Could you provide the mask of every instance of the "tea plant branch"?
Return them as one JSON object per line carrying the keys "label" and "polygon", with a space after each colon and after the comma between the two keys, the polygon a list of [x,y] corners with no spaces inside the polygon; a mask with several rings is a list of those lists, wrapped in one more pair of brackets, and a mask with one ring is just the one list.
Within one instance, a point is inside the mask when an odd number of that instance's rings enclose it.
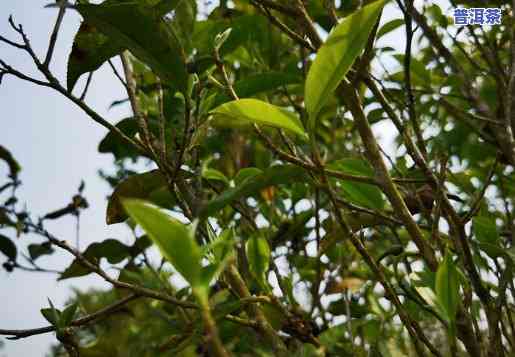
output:
{"label": "tea plant branch", "polygon": [[[413,0],[405,0],[405,6],[403,9],[405,24],[406,39],[404,59],[404,82],[408,106],[408,116],[413,128],[419,149],[424,158],[427,160],[427,154],[422,133],[415,108],[415,99],[412,88],[411,73],[411,51],[413,35],[414,33],[412,19],[412,12],[414,8],[413,4]],[[400,0],[396,1],[400,4]]]}
{"label": "tea plant branch", "polygon": [[338,202],[335,194],[331,187],[326,175],[322,172],[321,179],[325,187],[333,206],[333,211],[338,222],[344,233],[345,237],[348,237],[353,245],[363,258],[385,290],[386,295],[396,308],[397,312],[408,332],[419,355],[424,356],[425,354],[420,342],[421,340],[435,356],[442,356],[439,352],[425,336],[417,322],[411,319],[404,310],[400,301],[392,288],[388,282],[380,265],[377,264],[366,248],[353,232],[341,212],[338,206]]}
{"label": "tea plant branch", "polygon": [[118,71],[113,62],[110,58],[108,61],[108,62],[114,74],[120,82],[124,87],[127,93],[129,90],[128,86],[127,84]]}
{"label": "tea plant branch", "polygon": [[475,215],[479,209],[481,202],[483,199],[487,190],[491,183],[497,167],[498,161],[498,156],[490,168],[482,188],[480,192],[479,192],[471,206],[470,211],[464,216],[462,220],[464,224],[468,222]]}
{"label": "tea plant branch", "polygon": [[59,9],[56,21],[50,38],[47,53],[43,65],[48,68],[52,59],[59,31],[63,21],[67,6],[67,0],[58,0]]}
{"label": "tea plant branch", "polygon": [[94,72],[89,72],[88,75],[87,80],[81,95],[80,95],[79,99],[82,101],[84,101],[90,86],[93,76]]}
{"label": "tea plant branch", "polygon": [[281,4],[272,0],[255,0],[256,2],[265,7],[268,8],[272,9],[287,15],[294,16],[298,15],[298,11],[296,9],[286,5]]}
{"label": "tea plant branch", "polygon": [[318,50],[321,46],[323,42],[315,26],[313,21],[309,15],[302,0],[296,0],[296,8],[299,14],[296,16],[300,15],[300,19],[305,31],[305,32],[308,37],[314,48]]}
{"label": "tea plant branch", "polygon": [[375,170],[375,178],[380,184],[382,188],[400,219],[403,221],[414,242],[428,265],[432,270],[436,270],[437,264],[434,252],[423,236],[421,230],[414,220],[392,179],[384,162],[369,123],[364,113],[358,96],[347,80],[344,83],[341,87],[344,101],[353,115],[355,123],[364,144],[368,158]]}
{"label": "tea plant branch", "polygon": [[250,0],[251,4],[257,8],[261,12],[265,15],[272,24],[278,28],[295,42],[314,53],[316,50],[314,46],[297,33],[291,29],[285,24],[277,17],[273,15],[270,11],[256,0]]}
{"label": "tea plant branch", "polygon": [[[128,303],[141,297],[140,295],[133,293],[95,312],[74,320],[70,324],[70,326],[77,327],[81,327],[89,324],[98,322],[98,321],[108,317],[120,310]],[[11,336],[6,339],[15,340],[37,335],[52,332],[56,330],[55,326],[50,325],[45,327],[30,329],[20,330],[0,329],[0,335]]]}
{"label": "tea plant branch", "polygon": [[152,140],[150,132],[148,127],[148,123],[141,108],[137,94],[137,85],[135,80],[132,66],[128,51],[123,51],[120,58],[125,76],[127,85],[127,92],[133,113],[136,119],[138,126],[143,138],[143,142],[145,145],[152,153],[155,157],[155,154],[152,145]]}
{"label": "tea plant branch", "polygon": [[[147,151],[143,146],[125,134],[118,128],[110,123],[91,108],[83,101],[75,96],[61,85],[57,79],[51,72],[48,67],[41,62],[35,53],[26,34],[23,29],[22,25],[16,25],[11,15],[9,18],[9,23],[13,29],[19,34],[23,42],[23,50],[29,55],[40,72],[46,77],[47,82],[36,79],[26,75],[9,65],[4,61],[0,59],[0,78],[6,74],[12,75],[20,79],[36,84],[40,86],[52,88],[70,100],[86,113],[91,119],[117,135],[136,149],[141,152]],[[1,37],[0,40],[8,44],[12,41],[6,42]]]}

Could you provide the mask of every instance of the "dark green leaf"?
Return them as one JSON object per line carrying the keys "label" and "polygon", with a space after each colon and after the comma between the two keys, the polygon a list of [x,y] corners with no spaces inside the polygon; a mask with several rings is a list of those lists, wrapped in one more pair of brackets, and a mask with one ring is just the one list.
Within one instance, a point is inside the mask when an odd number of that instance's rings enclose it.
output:
{"label": "dark green leaf", "polygon": [[40,310],[41,314],[47,319],[47,321],[57,328],[63,327],[60,324],[60,317],[61,313],[60,310],[56,309],[50,299],[48,299],[49,304],[51,308],[45,308]]}
{"label": "dark green leaf", "polygon": [[[118,135],[111,131],[101,140],[98,149],[99,153],[112,153],[116,160],[126,158],[134,158],[141,154],[136,149],[129,145]],[[117,128],[129,137],[134,137],[138,132],[138,126],[135,118],[125,118],[116,124]]]}
{"label": "dark green leaf", "polygon": [[152,170],[152,171],[131,176],[127,179],[119,184],[111,196],[108,202],[106,217],[107,224],[111,224],[123,222],[128,217],[121,204],[121,198],[133,198],[148,199],[151,193],[163,187],[166,187],[166,180],[159,170]]}
{"label": "dark green leaf", "polygon": [[17,256],[17,249],[15,244],[10,239],[5,236],[1,234],[0,235],[0,252],[1,252],[10,260],[15,261]]}
{"label": "dark green leaf", "polygon": [[[90,261],[98,264],[103,257],[111,264],[116,264],[131,256],[132,248],[114,239],[107,239],[101,242],[97,242],[90,244],[83,254],[84,257]],[[68,268],[66,268],[59,278],[60,280],[87,275],[92,272],[82,265],[78,259],[75,259]]]}
{"label": "dark green leaf", "polygon": [[[88,22],[83,22],[79,28],[74,40],[72,50],[68,60],[67,85],[68,91],[72,90],[80,76],[85,73],[95,71],[105,62],[111,58],[123,52],[127,47],[102,33],[92,24]],[[153,10],[157,18],[173,10],[181,0],[163,0],[154,6]],[[119,5],[122,1],[118,0],[107,0],[102,4],[105,6]]]}
{"label": "dark green leaf", "polygon": [[30,258],[34,260],[43,255],[48,255],[53,253],[54,251],[50,242],[43,242],[45,243],[37,244],[30,244],[28,247],[29,254]]}
{"label": "dark green leaf", "polygon": [[97,70],[101,65],[112,57],[121,53],[126,48],[112,40],[97,30],[98,29],[87,22],[82,22],[75,37],[71,53],[68,60],[67,75],[67,87],[69,91],[72,91],[80,76],[85,73]]}
{"label": "dark green leaf", "polygon": [[235,175],[234,180],[236,186],[239,186],[243,181],[249,177],[257,175],[263,173],[263,171],[257,168],[253,167],[247,167],[249,168],[244,168],[242,169]]}
{"label": "dark green leaf", "polygon": [[99,5],[89,4],[77,4],[77,9],[87,22],[95,27],[105,35],[118,44],[130,50],[134,56],[152,68],[161,78],[182,91],[186,92],[187,80],[187,72],[185,62],[185,56],[176,36],[170,27],[152,9],[131,1],[124,0],[122,4],[103,3]]}
{"label": "dark green leaf", "polygon": [[14,178],[16,177],[21,168],[17,161],[16,161],[12,155],[6,148],[1,145],[0,146],[0,160],[1,160],[5,161],[9,168],[10,172],[10,176]]}

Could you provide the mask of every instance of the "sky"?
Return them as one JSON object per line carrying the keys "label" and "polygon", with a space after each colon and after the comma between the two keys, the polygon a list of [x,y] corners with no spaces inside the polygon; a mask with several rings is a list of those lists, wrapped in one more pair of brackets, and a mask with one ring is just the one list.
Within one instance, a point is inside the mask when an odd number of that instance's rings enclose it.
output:
{"label": "sky", "polygon": [[[113,161],[111,155],[99,154],[97,150],[98,142],[106,135],[106,130],[97,124],[60,94],[11,77],[5,77],[0,89],[0,143],[11,151],[22,167],[20,177],[23,183],[19,191],[19,198],[36,217],[67,205],[83,178],[86,184],[85,195],[91,207],[81,215],[81,248],[93,242],[111,238],[129,241],[131,235],[121,225],[107,226],[105,222],[106,197],[111,191],[107,184],[98,176],[98,168],[110,169]],[[9,274],[2,270],[0,274],[0,328],[20,329],[40,327],[47,325],[38,309],[48,306],[47,297],[58,307],[63,307],[73,288],[108,287],[94,276],[57,282],[55,275],[40,273],[26,273],[18,271]],[[1,0],[0,5],[0,34],[12,40],[17,40],[16,35],[7,24],[8,16],[12,14],[16,23],[22,23],[38,55],[43,58],[56,14],[56,9],[44,9],[51,0]],[[113,124],[129,114],[127,106],[108,109],[111,102],[124,97],[121,85],[112,74],[108,66],[103,66],[94,76],[85,101]],[[71,11],[65,16],[51,68],[63,84],[65,80],[67,58],[80,21],[79,15]],[[0,351],[0,356],[44,356],[54,339],[53,334],[45,334],[11,342],[0,337],[5,346]],[[0,44],[0,58],[27,74],[38,75],[29,57],[22,52]],[[71,216],[48,225],[49,230],[62,239],[75,243],[75,221]],[[38,259],[41,266],[62,269],[70,263],[72,257],[63,252]],[[386,146],[391,142],[391,128],[375,127],[376,132],[382,132]],[[17,246],[22,250],[31,242],[41,242],[41,239],[21,237]],[[384,38],[398,49],[403,47],[403,36]],[[385,16],[385,22],[398,14],[389,9]],[[7,173],[6,165],[0,164],[0,177],[4,178]]]}
{"label": "sky", "polygon": [[[23,184],[19,191],[21,203],[27,203],[28,209],[37,216],[68,204],[83,178],[86,183],[85,195],[91,207],[81,215],[81,246],[85,247],[92,242],[112,238],[128,241],[130,235],[121,225],[107,226],[105,222],[106,197],[110,192],[110,188],[97,174],[99,168],[111,168],[113,156],[97,153],[97,145],[106,133],[105,129],[94,122],[64,97],[48,88],[41,88],[11,77],[5,77],[0,89],[0,143],[11,151],[22,167],[20,178]],[[32,328],[48,325],[39,313],[39,309],[48,305],[47,297],[57,306],[63,306],[73,287],[84,289],[91,286],[103,287],[102,282],[93,276],[57,282],[55,275],[42,273],[26,273],[18,271],[9,275],[2,269],[0,273],[0,328]],[[0,5],[0,34],[13,40],[18,40],[6,21],[11,13],[16,22],[22,24],[39,56],[44,57],[50,32],[55,21],[56,9],[44,9],[49,0],[1,0]],[[111,102],[124,97],[121,85],[112,76],[108,66],[104,66],[95,74],[85,101],[114,124],[129,113],[127,108],[107,110]],[[65,82],[66,65],[74,35],[80,23],[79,15],[70,11],[65,18],[51,67],[61,81]],[[5,347],[0,350],[0,356],[43,356],[54,339],[52,333],[15,341],[8,341],[0,337]],[[27,73],[37,75],[30,59],[21,51],[12,49],[0,43],[0,57],[13,66]],[[75,243],[75,220],[70,216],[47,226],[60,238]],[[37,261],[43,266],[61,269],[70,263],[71,257],[64,252]],[[23,237],[18,242],[19,249],[24,249],[30,241],[41,242],[41,239],[27,239]],[[8,168],[2,163],[0,167],[0,177],[4,180]],[[13,232],[5,231],[9,236],[14,236]]]}

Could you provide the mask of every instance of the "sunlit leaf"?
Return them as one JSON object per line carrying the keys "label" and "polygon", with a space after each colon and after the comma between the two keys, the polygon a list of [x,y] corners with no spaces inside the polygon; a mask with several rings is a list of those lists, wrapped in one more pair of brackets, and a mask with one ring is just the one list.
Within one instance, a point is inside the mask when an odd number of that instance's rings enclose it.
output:
{"label": "sunlit leaf", "polygon": [[337,26],[332,31],[325,42],[319,50],[315,59],[308,73],[305,89],[305,103],[309,116],[309,129],[314,128],[317,117],[321,109],[331,96],[334,91],[345,76],[355,60],[366,46],[368,38],[379,16],[386,1],[380,0],[364,7],[346,18]]}
{"label": "sunlit leaf", "polygon": [[201,265],[201,251],[195,239],[193,230],[189,227],[153,206],[144,201],[132,199],[124,199],[123,205],[129,214],[147,233],[152,240],[158,247],[162,254],[174,267],[192,286],[196,286],[200,283]]}
{"label": "sunlit leaf", "polygon": [[270,126],[290,131],[304,137],[306,135],[302,124],[296,114],[285,109],[256,99],[240,99],[223,104],[211,111],[215,116],[215,121],[220,124],[228,126],[239,126],[252,123]]}

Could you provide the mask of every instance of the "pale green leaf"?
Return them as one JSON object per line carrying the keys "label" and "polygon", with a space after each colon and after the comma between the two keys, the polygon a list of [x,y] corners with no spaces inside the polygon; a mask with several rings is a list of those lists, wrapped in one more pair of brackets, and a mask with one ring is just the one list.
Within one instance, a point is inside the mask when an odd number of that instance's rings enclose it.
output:
{"label": "pale green leaf", "polygon": [[255,99],[240,99],[220,105],[210,112],[215,115],[215,123],[230,126],[236,126],[247,125],[252,123],[284,129],[304,137],[306,136],[302,123],[295,114],[283,108]]}
{"label": "pale green leaf", "polygon": [[380,0],[364,7],[346,18],[338,25],[332,31],[325,42],[319,50],[315,59],[309,71],[306,82],[305,91],[305,103],[307,111],[309,115],[309,127],[311,131],[314,128],[318,114],[351,67],[355,60],[360,54],[366,45],[369,36],[381,12],[386,0]]}
{"label": "pale green leaf", "polygon": [[201,265],[201,251],[195,239],[193,230],[181,222],[142,200],[128,199],[124,199],[123,205],[128,214],[144,229],[152,240],[158,247],[162,254],[174,267],[192,286],[196,286],[200,283]]}

